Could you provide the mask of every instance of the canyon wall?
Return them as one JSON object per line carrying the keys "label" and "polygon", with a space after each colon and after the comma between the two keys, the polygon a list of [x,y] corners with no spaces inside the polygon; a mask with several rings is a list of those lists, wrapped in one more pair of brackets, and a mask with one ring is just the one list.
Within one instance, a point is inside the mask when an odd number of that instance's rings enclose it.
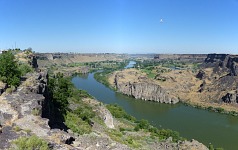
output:
{"label": "canyon wall", "polygon": [[154,59],[157,60],[174,60],[185,61],[198,62],[202,62],[206,59],[207,55],[208,54],[158,54],[154,56]]}
{"label": "canyon wall", "polygon": [[[162,103],[170,103],[174,104],[180,101],[175,97],[166,92],[162,87],[157,84],[152,83],[154,82],[149,82],[146,77],[143,77],[139,76],[138,79],[136,75],[135,77],[137,81],[133,82],[132,80],[128,81],[124,81],[126,74],[123,74],[123,72],[117,72],[115,76],[114,77],[114,84],[118,91],[129,96],[133,96],[134,98],[139,99],[151,101],[154,101]],[[134,74],[134,72],[128,72],[126,73],[133,74]]]}
{"label": "canyon wall", "polygon": [[[225,103],[236,104],[238,103],[238,55],[220,54],[208,54],[208,55],[204,62],[201,66],[201,69],[198,74],[197,77],[204,80],[208,79],[207,80],[212,83],[203,87],[205,87],[204,89],[217,91],[219,93],[223,93],[218,97],[217,98],[218,100]],[[206,68],[211,68],[212,70],[211,74],[206,73],[204,70],[208,69]]]}
{"label": "canyon wall", "polygon": [[219,68],[220,66],[220,70],[224,72],[224,71],[228,71],[230,76],[238,76],[238,55],[221,54],[208,54],[208,55],[204,62],[202,66],[205,68],[209,67],[213,67],[215,72],[218,66]]}

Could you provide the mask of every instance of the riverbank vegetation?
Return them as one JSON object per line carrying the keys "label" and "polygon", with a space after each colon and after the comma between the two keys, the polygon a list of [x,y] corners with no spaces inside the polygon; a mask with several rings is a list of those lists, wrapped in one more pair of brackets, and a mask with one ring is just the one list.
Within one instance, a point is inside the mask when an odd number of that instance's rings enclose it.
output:
{"label": "riverbank vegetation", "polygon": [[183,103],[185,105],[196,108],[200,109],[204,109],[209,111],[223,114],[235,116],[238,116],[238,112],[234,111],[228,111],[221,107],[210,106],[206,106],[199,104],[192,104],[184,102],[180,102]]}
{"label": "riverbank vegetation", "polygon": [[106,60],[108,61],[104,61],[90,62],[78,62],[70,63],[65,66],[70,67],[75,67],[86,66],[90,68],[90,72],[91,72],[99,70],[114,70],[122,68],[124,68],[125,65],[128,64],[129,61],[127,60],[120,61]]}
{"label": "riverbank vegetation", "polygon": [[[117,62],[115,63],[111,62],[108,64],[115,64],[113,65],[107,65],[107,67],[105,67],[101,68],[103,70],[99,72],[97,72],[94,74],[94,78],[99,82],[107,86],[108,87],[110,87],[110,85],[108,81],[108,76],[114,71],[124,69],[124,68],[129,62],[129,60],[126,60],[122,62]],[[96,68],[99,69],[100,69],[100,68]]]}
{"label": "riverbank vegetation", "polygon": [[133,131],[137,132],[141,130],[142,130],[149,133],[151,138],[154,139],[155,137],[159,139],[160,140],[165,140],[171,137],[173,142],[183,141],[186,139],[182,137],[181,138],[178,132],[167,129],[159,129],[155,127],[153,127],[147,120],[141,119],[143,120],[138,120],[132,116],[126,113],[119,105],[115,104],[107,104],[109,105],[105,105],[115,118],[119,118],[124,119],[132,123],[134,125],[130,128],[120,128],[120,131]]}
{"label": "riverbank vegetation", "polygon": [[99,82],[105,85],[105,86],[110,87],[110,84],[108,80],[108,75],[113,71],[107,70],[102,71],[104,72],[97,72],[94,74],[94,78]]}
{"label": "riverbank vegetation", "polygon": [[[64,77],[62,74],[57,74],[49,79],[49,87],[51,95],[52,102],[52,106],[51,106],[55,113],[54,115],[57,119],[62,117],[64,124],[75,133],[80,135],[92,133],[93,129],[93,124],[97,123],[101,124],[104,131],[111,139],[123,144],[125,144],[132,148],[138,148],[142,146],[142,144],[148,145],[149,142],[164,141],[171,137],[171,141],[176,142],[184,140],[184,138],[180,137],[178,133],[174,131],[166,129],[158,129],[149,124],[147,120],[138,120],[132,116],[126,113],[122,108],[115,104],[110,105],[106,105],[106,107],[111,113],[117,121],[114,121],[115,127],[114,129],[110,129],[106,128],[101,118],[95,112],[92,105],[95,102],[89,100],[93,98],[85,91],[76,89],[71,83],[69,78]],[[102,103],[94,105],[100,108],[103,104]],[[87,103],[82,99],[89,99]],[[63,116],[59,116],[60,113]]]}
{"label": "riverbank vegetation", "polygon": [[[181,140],[178,133],[167,129],[159,129],[151,127],[145,120],[137,121],[131,121],[130,119],[128,120],[134,124],[135,126],[134,128],[130,127],[131,128],[125,127],[120,127],[120,131],[136,131],[138,132],[142,130],[144,131],[148,131],[150,134],[151,135],[160,139],[165,139],[171,136],[174,142]],[[140,68],[137,69],[148,74],[152,74],[152,76],[156,76],[151,73],[158,74],[166,73],[171,71],[176,68],[167,68],[164,66],[149,66],[149,65],[142,69]],[[126,115],[122,115],[120,114],[124,114],[119,107],[118,109],[116,105],[107,105],[107,107],[113,115],[114,117],[118,118],[122,118],[124,119],[129,117]],[[217,107],[219,108],[215,108],[210,107],[206,108],[211,111],[215,111],[218,112],[223,113],[225,112],[224,109]],[[104,83],[108,82],[108,77],[104,76],[104,74],[103,73],[99,74],[102,76],[99,76],[105,80],[102,83],[106,84]],[[118,133],[114,133],[116,134],[111,135],[115,138],[117,134],[118,136],[118,138],[121,139],[122,135]],[[190,65],[196,69],[198,66],[199,65],[195,63],[193,64],[188,64]],[[178,69],[175,71],[179,72],[180,71],[177,67],[176,69]],[[182,70],[187,71],[187,70],[182,69]],[[155,77],[151,77],[152,79]],[[136,65],[137,67],[139,66],[137,65]],[[190,68],[185,68],[188,69]],[[221,148],[216,148],[219,149]]]}
{"label": "riverbank vegetation", "polygon": [[64,77],[63,74],[59,73],[53,77],[52,76],[49,80],[49,88],[52,102],[51,109],[53,109],[55,113],[52,115],[56,116],[53,118],[59,118],[62,120],[58,120],[66,123],[64,124],[74,132],[80,134],[90,133],[92,128],[91,124],[92,122],[91,120],[95,119],[96,115],[95,114],[90,106],[85,104],[82,100],[84,98],[92,98],[88,93],[82,90],[79,90],[75,88],[72,84],[70,80],[70,78]]}
{"label": "riverbank vegetation", "polygon": [[[160,129],[153,126],[146,120],[143,119],[139,120],[128,114],[119,105],[115,104],[107,104],[106,106],[111,113],[115,118],[121,120],[119,121],[124,122],[124,125],[119,126],[119,131],[114,130],[110,130],[108,135],[117,141],[129,145],[133,148],[137,148],[140,147],[141,140],[148,141],[163,141],[167,140],[171,137],[172,142],[178,143],[179,142],[186,140],[186,139],[180,136],[178,132],[168,129],[164,129],[162,128]],[[208,145],[209,150],[223,150],[223,148],[216,148],[211,144]],[[134,136],[136,135],[132,133],[140,133],[140,135],[144,135],[146,137],[142,137]],[[130,132],[129,137],[127,133],[127,132]],[[122,140],[125,139],[127,140]]]}

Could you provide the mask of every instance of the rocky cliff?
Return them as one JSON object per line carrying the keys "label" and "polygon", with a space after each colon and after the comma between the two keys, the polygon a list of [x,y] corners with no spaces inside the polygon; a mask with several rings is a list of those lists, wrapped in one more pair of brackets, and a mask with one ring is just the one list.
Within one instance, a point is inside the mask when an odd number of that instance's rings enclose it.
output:
{"label": "rocky cliff", "polygon": [[[66,146],[59,144],[55,141],[50,138],[54,135],[57,134],[55,130],[51,130],[48,124],[48,119],[43,118],[41,117],[43,109],[43,106],[45,102],[45,98],[43,95],[46,89],[47,80],[46,76],[42,76],[43,73],[33,73],[26,76],[27,80],[20,86],[18,88],[15,92],[11,93],[3,93],[0,98],[0,122],[2,127],[1,132],[0,141],[0,149],[6,149],[10,147],[11,141],[19,137],[24,136],[29,136],[30,134],[34,134],[44,139],[49,140],[53,147],[58,147],[61,149],[66,149]],[[71,136],[66,133],[59,133],[63,136],[62,140],[65,141]]]}
{"label": "rocky cliff", "polygon": [[229,76],[237,76],[238,74],[238,55],[220,54],[208,54],[208,55],[203,64],[202,63],[203,68],[207,68],[211,67],[215,73],[223,72],[227,72]]}
{"label": "rocky cliff", "polygon": [[208,54],[158,54],[154,56],[154,59],[157,60],[176,60],[188,62],[202,62],[206,59],[207,55]]}
{"label": "rocky cliff", "polygon": [[[25,76],[26,80],[21,84],[15,92],[9,93],[3,93],[0,97],[0,149],[9,149],[12,145],[11,141],[23,136],[23,137],[27,137],[31,135],[35,135],[47,141],[52,149],[62,150],[93,149],[109,149],[113,147],[113,149],[130,149],[128,146],[121,144],[110,139],[110,137],[102,133],[102,128],[107,128],[109,129],[114,128],[113,118],[110,112],[106,109],[104,105],[99,106],[99,102],[92,99],[87,100],[90,105],[94,105],[94,109],[99,117],[104,118],[105,127],[96,123],[93,124],[93,130],[92,134],[80,135],[75,134],[69,129],[66,131],[55,128],[54,129],[49,126],[49,119],[43,116],[50,116],[49,103],[49,99],[47,99],[47,82],[48,76],[47,72],[34,72]],[[49,118],[54,120],[54,118],[49,117]]]}
{"label": "rocky cliff", "polygon": [[[208,90],[212,90],[217,92],[216,97],[212,96],[222,102],[232,104],[238,104],[238,76],[238,55],[220,54],[208,54],[208,55],[203,64],[198,76],[202,76],[204,77],[199,79],[208,81],[207,82],[211,83],[203,87],[203,89]],[[209,67],[211,69],[210,73],[206,71]]]}
{"label": "rocky cliff", "polygon": [[118,91],[124,94],[135,97],[136,99],[140,99],[152,101],[155,101],[163,103],[170,103],[174,104],[180,101],[175,97],[171,95],[167,92],[162,87],[157,84],[155,84],[148,79],[144,76],[139,75],[135,70],[131,71],[120,72],[116,72],[114,76],[114,83],[113,83]]}
{"label": "rocky cliff", "polygon": [[[162,102],[167,103],[175,103],[181,101],[193,105],[205,108],[209,108],[220,109],[227,113],[234,112],[238,113],[238,55],[220,54],[208,54],[206,59],[204,59],[204,62],[199,66],[197,71],[188,68],[183,70],[172,70],[164,72],[159,71],[161,66],[157,66],[153,68],[152,73],[156,74],[154,79],[150,79],[142,70],[131,69],[114,72],[109,79],[110,84],[114,86],[118,91],[123,93],[134,97],[138,99],[150,100]],[[180,55],[176,56],[172,55],[164,55],[165,59],[169,58],[174,59],[172,58],[178,59]],[[190,57],[190,55],[184,55],[185,58]],[[203,58],[203,55],[199,56]]]}
{"label": "rocky cliff", "polygon": [[[108,145],[108,150],[112,147],[115,149],[129,149],[128,146],[121,144],[110,139],[110,137],[106,135],[95,135],[94,133],[80,136],[72,132],[70,129],[66,128],[66,130],[61,130],[61,126],[65,123],[58,124],[58,118],[54,118],[51,99],[49,99],[48,82],[48,72],[44,71],[36,72],[37,71],[27,74],[21,78],[21,84],[16,90],[5,92],[6,87],[7,85],[1,82],[0,83],[0,126],[0,149],[10,149],[8,148],[16,149],[12,143],[12,141],[17,139],[21,137],[28,137],[34,135],[46,141],[51,149],[64,150],[89,149],[105,149],[106,145]],[[107,128],[109,129],[114,128],[113,119],[111,114],[104,105],[99,106],[98,102],[93,111],[97,111],[98,118],[104,119],[105,126],[94,123],[93,126],[94,130],[99,134],[100,132],[97,128]],[[34,68],[38,68],[37,59],[32,55],[28,55],[28,56],[23,53],[19,53],[17,57],[19,59],[23,62],[28,63]],[[113,142],[113,147],[109,145]],[[94,101],[92,98],[88,101]]]}
{"label": "rocky cliff", "polygon": [[52,65],[66,65],[72,63],[78,63],[93,62],[108,61],[106,60],[116,61],[120,61],[125,59],[129,57],[125,54],[121,54],[105,53],[84,53],[86,54],[80,53],[36,53],[35,55],[38,60],[38,64],[40,68],[43,67],[48,67]]}

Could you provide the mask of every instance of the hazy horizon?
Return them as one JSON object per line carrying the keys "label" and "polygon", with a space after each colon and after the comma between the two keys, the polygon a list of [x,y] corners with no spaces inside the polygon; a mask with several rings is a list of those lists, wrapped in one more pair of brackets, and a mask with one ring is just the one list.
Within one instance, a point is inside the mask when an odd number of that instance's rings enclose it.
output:
{"label": "hazy horizon", "polygon": [[37,52],[66,52],[89,53],[118,53],[141,54],[149,54],[154,53],[159,54],[194,54],[225,53],[236,54],[238,51],[238,0],[216,0],[193,0],[195,1],[185,0],[178,1],[172,0],[102,0],[98,1],[78,0],[67,1],[63,0],[53,1],[48,1],[44,0],[38,1],[25,0],[21,1],[15,0],[0,0],[0,49],[15,48],[15,42],[17,48],[24,49],[30,47]]}

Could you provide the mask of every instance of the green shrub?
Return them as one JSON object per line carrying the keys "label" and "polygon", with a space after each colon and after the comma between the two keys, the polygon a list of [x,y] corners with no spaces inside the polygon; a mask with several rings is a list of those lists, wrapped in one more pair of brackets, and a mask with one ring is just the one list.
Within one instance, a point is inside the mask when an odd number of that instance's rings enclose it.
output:
{"label": "green shrub", "polygon": [[11,87],[6,89],[6,93],[11,93],[15,91],[17,89],[13,86],[11,86]]}
{"label": "green shrub", "polygon": [[11,51],[8,51],[0,55],[0,77],[5,80],[5,82],[9,85],[18,86],[20,83],[20,79],[21,73],[19,69],[16,60],[15,62],[15,58]]}
{"label": "green shrub", "polygon": [[133,148],[137,148],[141,147],[141,144],[140,144],[135,140],[131,137],[127,137],[125,140],[125,144],[126,144]]}
{"label": "green shrub", "polygon": [[17,132],[21,131],[22,129],[18,126],[14,126],[13,130]]}
{"label": "green shrub", "polygon": [[71,91],[72,95],[71,93],[71,96],[78,101],[82,99],[83,98],[93,98],[89,93],[88,95],[87,91],[81,90],[74,88],[72,88]]}
{"label": "green shrub", "polygon": [[72,111],[67,111],[66,113],[65,120],[65,124],[74,132],[80,134],[86,134],[91,132],[91,128],[92,128],[90,124],[91,124],[91,119],[95,117],[96,116],[94,110],[93,112],[92,107],[88,106],[88,105],[81,102],[77,108],[76,110]]}
{"label": "green shrub", "polygon": [[12,142],[15,146],[14,149],[19,150],[49,150],[49,148],[47,142],[41,139],[34,135],[35,136],[25,137],[21,137]]}
{"label": "green shrub", "polygon": [[166,139],[170,137],[172,137],[172,139],[174,142],[178,142],[180,140],[184,140],[184,138],[180,137],[179,133],[175,131],[173,131],[169,129],[160,129],[162,130],[158,130],[157,135],[160,139]]}
{"label": "green shrub", "polygon": [[81,134],[86,134],[91,132],[91,127],[88,122],[87,122],[83,120],[77,115],[73,113],[69,112],[67,112],[67,115],[65,117],[65,123],[67,126],[68,127],[74,132],[83,135]]}
{"label": "green shrub", "polygon": [[213,107],[209,106],[207,109],[210,111],[214,110],[213,109]]}
{"label": "green shrub", "polygon": [[107,131],[109,136],[110,136],[111,139],[120,143],[123,143],[125,141],[123,140],[122,139],[123,135],[120,131],[113,129]]}
{"label": "green shrub", "polygon": [[215,150],[225,150],[222,148],[215,148]]}
{"label": "green shrub", "polygon": [[122,118],[126,119],[130,121],[133,121],[133,123],[136,119],[132,116],[126,113],[125,110],[122,109],[119,105],[115,104],[110,104],[106,105],[107,108],[115,118]]}
{"label": "green shrub", "polygon": [[134,131],[136,131],[136,132],[140,130],[139,126],[135,126]]}
{"label": "green shrub", "polygon": [[19,69],[21,73],[21,76],[23,76],[30,72],[33,72],[33,68],[29,65],[24,63],[19,65]]}
{"label": "green shrub", "polygon": [[0,76],[0,81],[4,82],[5,84],[7,81],[7,77],[3,76]]}
{"label": "green shrub", "polygon": [[120,127],[119,130],[121,132],[125,131],[127,129]]}
{"label": "green shrub", "polygon": [[136,121],[137,125],[139,129],[149,129],[150,125],[148,121],[143,119],[139,121]]}
{"label": "green shrub", "polygon": [[224,113],[225,110],[222,108],[218,107],[217,109],[216,107],[216,111],[220,113]]}
{"label": "green shrub", "polygon": [[150,127],[149,130],[149,132],[154,133],[158,133],[158,129],[154,127]]}
{"label": "green shrub", "polygon": [[208,149],[211,150],[223,150],[223,148],[213,148],[215,147],[211,144],[209,144]]}
{"label": "green shrub", "polygon": [[39,116],[40,114],[40,110],[38,109],[33,109],[31,113],[36,116]]}

